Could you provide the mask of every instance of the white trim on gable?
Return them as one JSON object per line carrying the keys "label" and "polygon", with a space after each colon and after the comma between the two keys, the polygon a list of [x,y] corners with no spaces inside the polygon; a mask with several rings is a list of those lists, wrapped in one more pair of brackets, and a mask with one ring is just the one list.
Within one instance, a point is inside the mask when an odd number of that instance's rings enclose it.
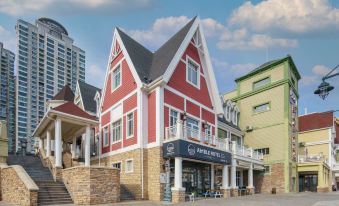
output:
{"label": "white trim on gable", "polygon": [[[206,42],[203,31],[200,24],[200,19],[197,17],[194,22],[182,43],[181,44],[177,52],[172,60],[163,76],[163,80],[167,83],[169,81],[177,66],[177,65],[188,46],[191,42],[191,40],[198,30],[197,35],[201,34],[200,35],[201,47],[203,47],[198,49],[199,52],[199,56],[201,60],[202,67],[204,70],[205,82],[206,80],[208,90],[211,95],[212,104],[213,104],[215,112],[219,114],[223,113],[223,110],[219,96],[219,93],[215,77],[210,58]],[[206,60],[205,65],[203,64]],[[201,51],[202,55],[200,55]]]}
{"label": "white trim on gable", "polygon": [[[102,90],[102,96],[101,100],[100,109],[102,108],[105,97],[106,90],[107,84],[107,79],[110,72],[111,63],[113,59],[112,58],[112,54],[115,44],[115,42],[118,42],[120,46],[120,50],[121,50],[124,56],[131,71],[133,77],[137,84],[137,86],[139,89],[142,85],[142,83],[137,73],[129,55],[124,45],[118,32],[116,28],[115,27],[113,34],[113,39],[111,45],[110,53],[109,56],[106,70],[104,86]],[[122,84],[124,83],[122,82],[121,82]]]}

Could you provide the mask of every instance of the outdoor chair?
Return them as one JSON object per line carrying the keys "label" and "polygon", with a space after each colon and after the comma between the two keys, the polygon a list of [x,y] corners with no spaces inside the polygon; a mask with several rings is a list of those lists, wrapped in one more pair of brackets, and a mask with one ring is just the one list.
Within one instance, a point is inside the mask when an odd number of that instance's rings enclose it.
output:
{"label": "outdoor chair", "polygon": [[214,196],[215,198],[220,197],[220,198],[224,196],[223,195],[220,191],[218,191],[214,193]]}

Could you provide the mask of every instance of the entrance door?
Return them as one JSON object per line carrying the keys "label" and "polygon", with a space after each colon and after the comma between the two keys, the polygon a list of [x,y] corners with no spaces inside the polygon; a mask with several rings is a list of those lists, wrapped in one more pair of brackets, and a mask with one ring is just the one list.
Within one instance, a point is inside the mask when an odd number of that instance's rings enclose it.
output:
{"label": "entrance door", "polygon": [[207,190],[208,189],[210,189],[210,165],[200,163],[184,161],[183,164],[183,178],[182,176],[183,185],[186,189],[186,192],[189,193],[196,192],[197,194],[201,194]]}
{"label": "entrance door", "polygon": [[317,191],[317,187],[318,181],[317,183],[318,178],[318,175],[312,174],[301,174],[303,175],[299,175],[299,192],[305,192],[309,191],[311,192],[315,192]]}

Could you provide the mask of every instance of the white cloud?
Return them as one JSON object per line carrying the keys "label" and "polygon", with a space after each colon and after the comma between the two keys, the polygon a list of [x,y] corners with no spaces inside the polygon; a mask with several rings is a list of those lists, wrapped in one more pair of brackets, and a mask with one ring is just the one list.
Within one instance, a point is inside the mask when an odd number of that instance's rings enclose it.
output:
{"label": "white cloud", "polygon": [[221,74],[222,75],[226,73],[226,74],[230,75],[230,74],[237,77],[242,75],[246,74],[254,69],[259,66],[259,65],[251,63],[235,64],[229,64],[229,63],[222,60],[216,58],[212,58],[212,63],[216,72]]}
{"label": "white cloud", "polygon": [[326,75],[327,74],[331,71],[329,68],[324,65],[315,65],[312,69],[312,73],[309,75],[302,76],[302,77],[300,81],[301,85],[305,86],[314,85],[320,84],[322,77]]}
{"label": "white cloud", "polygon": [[277,30],[281,31],[282,30],[294,33],[299,33],[317,31],[321,31],[324,29],[328,29],[339,28],[339,9],[332,7],[327,0],[269,0],[263,1],[255,5],[248,1],[235,10],[228,21],[230,25],[236,25],[249,28],[254,31],[259,32]]}
{"label": "white cloud", "polygon": [[16,37],[14,33],[12,33],[4,28],[4,27],[0,25],[0,40],[3,44],[4,48],[9,50],[15,53],[16,47]]}
{"label": "white cloud", "polygon": [[220,40],[217,44],[218,49],[232,49],[247,50],[264,49],[270,47],[297,47],[299,42],[295,39],[274,38],[270,36],[262,34],[253,34],[249,36],[248,36],[243,33],[240,34],[242,35],[237,35],[237,29],[229,39],[224,40]]}
{"label": "white cloud", "polygon": [[130,35],[138,41],[152,48],[152,49],[156,49],[162,44],[172,35],[181,28],[189,21],[188,17],[184,16],[174,17],[173,16],[169,17],[156,19],[151,28],[150,29],[142,30],[133,30],[127,31]]}
{"label": "white cloud", "polygon": [[0,12],[3,13],[15,16],[31,14],[35,14],[37,11],[41,14],[65,14],[70,15],[83,13],[90,14],[94,13],[97,14],[114,15],[114,14],[132,10],[137,9],[143,9],[151,7],[153,4],[153,0],[126,0],[122,1],[116,0],[29,0],[31,1],[23,0],[0,0]]}
{"label": "white cloud", "polygon": [[[250,34],[246,28],[237,29],[232,31],[224,25],[217,21],[211,18],[206,18],[201,20],[201,22],[206,38],[213,39],[217,39],[217,48],[224,50],[225,49],[238,49],[245,50],[264,49],[267,47],[294,47],[298,46],[298,42],[294,39],[274,38],[268,35],[258,34]],[[186,16],[182,16],[176,17],[172,16],[168,17],[156,19],[151,28],[142,30],[133,30],[127,31],[130,35],[138,41],[144,44],[154,50],[156,49],[166,41],[171,36],[186,24],[190,19]]]}

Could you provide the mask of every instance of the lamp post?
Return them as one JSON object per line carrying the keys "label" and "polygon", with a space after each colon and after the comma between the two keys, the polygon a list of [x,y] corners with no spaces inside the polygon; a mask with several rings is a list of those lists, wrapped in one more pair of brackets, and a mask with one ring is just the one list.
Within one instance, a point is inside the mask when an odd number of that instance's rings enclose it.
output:
{"label": "lamp post", "polygon": [[329,92],[333,90],[335,88],[329,84],[329,83],[324,80],[326,80],[339,75],[339,72],[332,74],[334,70],[336,70],[339,66],[338,64],[337,66],[332,69],[329,73],[322,78],[322,82],[318,87],[318,89],[314,91],[314,94],[316,94],[320,96],[323,100],[328,96]]}

